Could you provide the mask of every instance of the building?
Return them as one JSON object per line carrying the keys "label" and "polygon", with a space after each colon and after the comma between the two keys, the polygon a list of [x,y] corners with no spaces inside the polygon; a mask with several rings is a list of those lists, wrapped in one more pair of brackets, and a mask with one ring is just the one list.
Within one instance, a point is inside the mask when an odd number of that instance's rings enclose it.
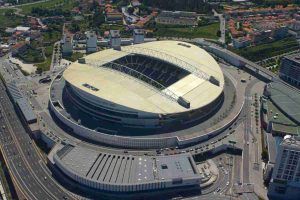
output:
{"label": "building", "polygon": [[121,48],[121,40],[120,31],[118,30],[110,30],[109,35],[110,43],[110,47],[116,50],[120,50]]}
{"label": "building", "polygon": [[276,27],[273,31],[273,38],[276,39],[281,39],[287,36],[288,34],[288,27],[286,26],[278,26],[280,27]]}
{"label": "building", "polygon": [[289,28],[294,31],[300,31],[300,21],[299,20],[295,21],[297,20],[294,21],[289,24]]}
{"label": "building", "polygon": [[105,7],[105,18],[106,22],[114,23],[119,22],[121,22],[123,19],[123,15],[118,10],[113,8],[112,5],[108,4],[106,4]]}
{"label": "building", "polygon": [[300,193],[300,141],[298,137],[285,136],[284,139],[280,145],[277,153],[276,162],[274,167],[271,181],[269,185],[268,191],[268,195],[270,199],[295,200],[299,199]]}
{"label": "building", "polygon": [[68,55],[72,54],[73,50],[73,41],[71,36],[69,35],[65,34],[63,35],[62,46],[62,54],[64,55]]}
{"label": "building", "polygon": [[11,51],[12,49],[12,56],[17,56],[18,54],[22,54],[28,49],[28,45],[24,42],[19,42],[21,43],[18,43],[13,46],[12,45]]}
{"label": "building", "polygon": [[[109,49],[88,55],[78,63],[74,63],[65,70],[58,81],[53,82],[51,89],[51,110],[63,123],[72,128],[75,133],[95,141],[119,145],[119,139],[123,140],[122,145],[141,147],[169,145],[177,142],[176,137],[169,137],[164,141],[154,135],[182,130],[193,126],[209,119],[223,105],[224,97],[224,76],[217,62],[204,50],[192,44],[176,41],[157,41],[121,47],[123,48],[119,50]],[[133,139],[131,136],[144,136],[147,134],[154,137]],[[65,92],[63,98],[61,92],[63,88]]]}
{"label": "building", "polygon": [[239,49],[239,48],[243,48],[249,46],[251,44],[251,40],[249,38],[243,37],[239,37],[241,38],[235,38],[232,40],[233,44],[233,47]]}
{"label": "building", "polygon": [[97,36],[95,32],[87,32],[86,35],[86,52],[88,53],[92,53],[97,51]]}
{"label": "building", "polygon": [[298,53],[296,53],[296,54],[284,56],[282,59],[282,60],[279,72],[279,77],[289,83],[300,88],[300,54]]}
{"label": "building", "polygon": [[193,12],[177,11],[162,11],[157,17],[156,19],[155,19],[157,23],[161,24],[178,25],[193,26],[197,26],[198,24],[198,20],[197,13]]}
{"label": "building", "polygon": [[134,29],[133,32],[133,43],[135,44],[139,44],[144,42],[144,29]]}
{"label": "building", "polygon": [[267,84],[264,90],[264,96],[262,99],[262,125],[266,130],[274,135],[278,135],[282,136],[289,135],[298,135],[300,132],[300,113],[298,112],[300,109],[300,92],[296,89],[286,84],[279,82],[272,82]]}
{"label": "building", "polygon": [[179,189],[194,186],[200,188],[200,183],[201,177],[192,156],[189,154],[184,154],[164,156],[134,156],[125,154],[121,155],[107,153],[76,146],[68,145],[57,151],[53,158],[56,167],[62,171],[67,176],[74,181],[86,187],[102,191],[121,193],[129,193],[158,190],[161,190],[173,188]]}

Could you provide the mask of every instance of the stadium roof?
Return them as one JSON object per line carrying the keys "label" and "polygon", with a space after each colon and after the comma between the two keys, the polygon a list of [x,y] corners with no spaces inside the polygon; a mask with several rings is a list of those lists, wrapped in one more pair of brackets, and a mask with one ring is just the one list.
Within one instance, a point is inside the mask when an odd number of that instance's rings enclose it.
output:
{"label": "stadium roof", "polygon": [[171,180],[179,178],[185,179],[186,178],[191,178],[200,177],[193,159],[190,154],[185,154],[166,156],[143,156],[121,155],[100,152],[90,149],[77,146],[67,145],[60,150],[56,154],[58,158],[63,164],[67,168],[82,177],[88,179],[111,184],[136,184],[148,182],[157,182]]}
{"label": "stadium roof", "polygon": [[[224,80],[223,74],[217,62],[204,50],[194,45],[188,43],[173,41],[158,41],[123,47],[120,51],[109,49],[92,54],[85,57],[86,64],[74,63],[67,68],[64,73],[64,79],[72,85],[88,93],[100,98],[119,105],[142,111],[153,113],[175,113],[187,111],[188,109],[169,99],[162,95],[168,91],[190,102],[190,109],[196,109],[207,105],[216,99],[223,92]],[[160,92],[158,92],[148,85],[126,74],[102,67],[105,64],[132,54],[136,54],[141,55],[165,62],[182,68],[191,73]],[[219,81],[219,85],[216,85],[206,79],[212,77]],[[93,91],[82,85],[87,84],[98,89]]]}
{"label": "stadium roof", "polygon": [[291,119],[298,124],[300,123],[300,91],[283,83],[279,82],[273,82],[269,84],[267,89],[270,93],[270,97],[275,105]]}

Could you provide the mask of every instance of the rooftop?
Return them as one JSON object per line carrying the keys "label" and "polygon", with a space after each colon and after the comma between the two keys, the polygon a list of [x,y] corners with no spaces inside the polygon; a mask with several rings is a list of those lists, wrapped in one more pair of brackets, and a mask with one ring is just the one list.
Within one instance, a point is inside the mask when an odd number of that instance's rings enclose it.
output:
{"label": "rooftop", "polygon": [[298,137],[285,137],[281,144],[281,145],[294,147],[296,148],[300,148],[300,141]]}
{"label": "rooftop", "polygon": [[268,101],[267,104],[268,111],[267,112],[269,120],[273,122],[272,127],[273,125],[272,129],[279,132],[283,132],[288,133],[292,135],[297,134],[295,135],[300,134],[300,126],[296,126],[298,125],[296,124],[286,116],[270,101]]}
{"label": "rooftop", "polygon": [[284,56],[285,58],[293,61],[300,64],[300,56],[299,52],[294,54]]}
{"label": "rooftop", "polygon": [[100,152],[82,147],[67,145],[57,152],[57,157],[62,161],[63,165],[79,175],[79,176],[101,182],[113,184],[135,184],[149,182],[161,182],[171,180],[200,177],[193,159],[190,154],[185,154],[166,156],[143,156],[121,155],[112,154]]}
{"label": "rooftop", "polygon": [[[86,56],[85,59],[87,64],[74,63],[67,68],[64,73],[64,79],[76,87],[88,93],[116,104],[117,105],[122,105],[137,110],[154,113],[175,113],[187,111],[187,108],[181,106],[175,101],[170,100],[154,89],[148,84],[143,83],[130,75],[114,70],[109,69],[106,67],[101,67],[108,63],[133,54],[141,55],[148,58],[159,60],[166,63],[177,66],[186,70],[191,74],[187,75],[176,82],[166,87],[162,92],[166,93],[170,91],[176,95],[182,97],[190,102],[190,109],[195,109],[207,105],[217,98],[223,92],[224,82],[224,76],[217,62],[207,52],[200,48],[191,44],[173,41],[159,41],[140,44],[126,47],[122,47],[121,51],[110,49],[102,51]],[[210,81],[207,81],[208,77],[213,77],[219,81],[219,85],[214,84]],[[100,90],[94,91],[84,86],[86,83]]]}
{"label": "rooftop", "polygon": [[293,121],[298,124],[300,124],[300,94],[299,90],[287,85],[280,82],[273,82],[268,85],[267,90],[270,94],[270,97],[275,105],[283,112],[285,113],[285,115]]}
{"label": "rooftop", "polygon": [[37,118],[34,112],[30,106],[28,102],[25,98],[20,98],[22,99],[18,99],[16,102],[22,112],[24,116],[26,121],[29,123],[35,122],[37,119]]}

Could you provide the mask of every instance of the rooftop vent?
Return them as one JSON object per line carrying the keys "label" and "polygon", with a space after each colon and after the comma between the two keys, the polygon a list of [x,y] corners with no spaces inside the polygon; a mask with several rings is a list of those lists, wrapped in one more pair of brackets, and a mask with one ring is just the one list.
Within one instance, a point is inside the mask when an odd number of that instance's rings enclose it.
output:
{"label": "rooftop vent", "polygon": [[168,166],[166,164],[162,164],[161,167],[163,169],[168,169]]}
{"label": "rooftop vent", "polygon": [[183,43],[178,43],[178,45],[188,48],[192,47],[191,46],[187,44]]}

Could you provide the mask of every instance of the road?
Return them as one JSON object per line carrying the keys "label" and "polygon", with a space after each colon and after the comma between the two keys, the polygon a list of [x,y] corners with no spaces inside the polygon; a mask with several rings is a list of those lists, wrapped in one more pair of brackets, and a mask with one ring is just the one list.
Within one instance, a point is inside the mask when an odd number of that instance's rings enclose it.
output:
{"label": "road", "polygon": [[74,197],[69,195],[56,181],[52,178],[46,165],[42,160],[34,143],[29,136],[22,125],[6,92],[3,84],[1,80],[0,87],[1,98],[0,109],[1,110],[0,123],[1,128],[0,137],[1,151],[8,167],[9,171],[17,189],[25,199],[35,200],[68,199],[74,199]]}
{"label": "road", "polygon": [[219,41],[223,44],[227,43],[226,42],[226,38],[225,36],[226,30],[226,24],[225,26],[226,21],[223,15],[224,14],[220,14],[218,13],[213,9],[214,16],[217,16],[219,19],[220,23],[220,27],[221,37],[220,36]]}
{"label": "road", "polygon": [[243,168],[243,184],[248,183],[250,182],[249,175],[249,164],[250,166],[249,160],[250,162],[249,153],[249,143],[250,143],[249,139],[249,135],[252,134],[251,115],[251,104],[252,98],[251,93],[251,89],[256,82],[257,84],[258,80],[257,79],[253,79],[247,86],[245,92],[245,101],[244,108],[241,115],[245,117],[244,124],[244,135],[243,154],[243,162],[242,160]]}
{"label": "road", "polygon": [[0,9],[4,9],[15,8],[28,5],[32,5],[44,2],[51,1],[49,0],[40,0],[42,1],[37,1],[23,4],[15,5],[8,6],[4,6],[0,7]]}

